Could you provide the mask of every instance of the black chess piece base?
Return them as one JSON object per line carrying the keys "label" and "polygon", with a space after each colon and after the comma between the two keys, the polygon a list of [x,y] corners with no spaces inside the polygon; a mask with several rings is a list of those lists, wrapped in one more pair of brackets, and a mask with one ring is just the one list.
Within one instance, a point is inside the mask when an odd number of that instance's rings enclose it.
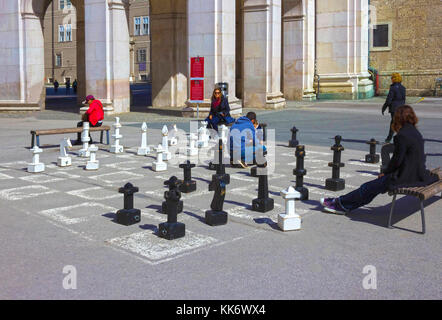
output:
{"label": "black chess piece base", "polygon": [[295,190],[299,192],[301,196],[299,200],[308,200],[309,194],[309,192],[307,188],[303,187],[295,187]]}
{"label": "black chess piece base", "polygon": [[[180,213],[183,211],[183,201],[179,201],[177,208],[177,212]],[[162,209],[161,213],[166,214],[167,214],[166,201],[163,201],[162,204]]]}
{"label": "black chess piece base", "polygon": [[140,222],[141,212],[139,209],[122,209],[116,212],[116,222],[123,225],[127,226],[138,223]]}
{"label": "black chess piece base", "polygon": [[183,193],[190,193],[196,191],[197,188],[196,181],[192,180],[190,181],[188,181],[184,182],[184,180],[180,186],[179,185],[179,190]]}
{"label": "black chess piece base", "polygon": [[170,240],[177,239],[185,236],[185,224],[177,222],[175,223],[168,223],[167,222],[159,224],[158,236],[165,239]]}
{"label": "black chess piece base", "polygon": [[214,163],[213,162],[209,162],[209,168],[208,166],[209,170],[217,170],[217,165]]}
{"label": "black chess piece base", "polygon": [[254,177],[258,177],[257,172],[257,167],[252,167],[250,172],[250,176]]}
{"label": "black chess piece base", "polygon": [[328,178],[330,179],[326,179],[326,182],[325,187],[327,190],[334,191],[339,191],[345,189],[345,180],[343,179],[338,179]]}
{"label": "black chess piece base", "polygon": [[371,163],[376,164],[374,163],[379,163],[380,158],[379,155],[380,154],[373,154],[375,155],[369,154],[368,153],[365,157],[365,162],[367,163]]}
{"label": "black chess piece base", "polygon": [[261,198],[257,198],[252,201],[252,210],[255,211],[262,212],[262,213],[270,211],[274,209],[274,199],[270,198],[266,198],[260,199]]}
{"label": "black chess piece base", "polygon": [[227,224],[228,218],[227,212],[223,211],[206,210],[205,215],[205,221],[208,225],[212,226],[216,226],[223,225]]}
{"label": "black chess piece base", "polygon": [[289,147],[296,147],[299,143],[299,141],[297,140],[289,140]]}

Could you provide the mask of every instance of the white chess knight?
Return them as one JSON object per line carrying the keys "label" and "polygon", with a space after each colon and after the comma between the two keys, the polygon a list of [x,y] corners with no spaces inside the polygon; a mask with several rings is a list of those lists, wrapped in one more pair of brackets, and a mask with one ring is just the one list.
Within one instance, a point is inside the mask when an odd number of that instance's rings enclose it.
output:
{"label": "white chess knight", "polygon": [[163,138],[162,139],[162,149],[163,153],[162,160],[167,161],[171,159],[171,154],[168,150],[168,129],[166,125],[164,125],[162,129],[162,134]]}
{"label": "white chess knight", "polygon": [[60,154],[58,158],[57,165],[61,167],[64,167],[69,166],[72,164],[71,157],[68,156],[67,151],[68,148],[72,148],[72,146],[71,142],[69,138],[64,138],[60,143]]}
{"label": "white chess knight", "polygon": [[157,154],[157,161],[153,162],[152,167],[153,170],[156,171],[163,171],[167,170],[167,162],[166,164],[163,160],[164,151],[162,145],[160,144],[155,150]]}
{"label": "white chess knight", "polygon": [[208,133],[207,126],[208,122],[206,121],[201,121],[201,126],[198,130],[199,139],[197,143],[199,148],[204,148],[208,147],[209,141],[210,138]]}
{"label": "white chess knight", "polygon": [[85,169],[88,170],[98,170],[99,168],[99,162],[100,161],[96,160],[96,152],[98,151],[98,147],[97,147],[93,144],[89,146],[90,156],[90,160],[88,161],[87,162]]}
{"label": "white chess knight", "polygon": [[285,214],[278,214],[278,225],[282,231],[298,230],[301,229],[301,218],[295,211],[295,199],[299,199],[301,196],[299,192],[295,190],[291,185],[289,188],[281,191],[280,193],[285,201]]}
{"label": "white chess knight", "polygon": [[137,155],[141,155],[143,156],[147,155],[150,151],[150,149],[147,145],[147,125],[144,121],[141,128],[142,134],[141,146],[139,148],[138,146]]}
{"label": "white chess knight", "polygon": [[120,119],[119,117],[115,117],[115,122],[113,125],[114,129],[115,127],[115,132],[112,136],[114,140],[114,144],[111,146],[110,151],[112,153],[123,153],[124,149],[122,145],[121,146],[119,140],[123,137],[120,133],[120,129],[122,125],[120,123]]}
{"label": "white chess knight", "polygon": [[189,146],[187,149],[187,155],[190,156],[194,156],[198,155],[198,149],[196,145],[198,137],[195,134],[191,133],[190,132],[189,141]]}
{"label": "white chess knight", "polygon": [[28,164],[28,169],[27,167],[28,172],[35,173],[39,172],[43,172],[45,169],[45,165],[39,161],[39,154],[43,152],[43,150],[37,146],[34,146],[31,150],[33,154],[33,158],[32,163]]}
{"label": "white chess knight", "polygon": [[173,126],[173,128],[171,140],[170,138],[168,142],[169,146],[176,146],[178,144],[177,133],[178,135],[178,130],[175,123]]}
{"label": "white chess knight", "polygon": [[82,149],[80,149],[78,155],[81,157],[89,157],[89,143],[90,139],[89,134],[89,122],[83,122],[83,129],[81,137],[81,140],[83,143]]}

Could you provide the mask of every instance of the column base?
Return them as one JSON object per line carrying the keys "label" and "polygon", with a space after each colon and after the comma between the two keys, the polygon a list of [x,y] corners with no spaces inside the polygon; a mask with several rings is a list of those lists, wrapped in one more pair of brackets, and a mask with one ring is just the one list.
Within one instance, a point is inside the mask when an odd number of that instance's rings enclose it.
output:
{"label": "column base", "polygon": [[[364,75],[321,75],[319,93],[319,99],[344,100],[350,100],[367,99],[374,96],[373,82],[366,77],[368,76]],[[317,89],[317,81],[313,84],[316,91]]]}
{"label": "column base", "polygon": [[278,109],[285,108],[286,106],[286,100],[281,92],[277,92],[279,93],[268,93],[266,97],[266,109]]}

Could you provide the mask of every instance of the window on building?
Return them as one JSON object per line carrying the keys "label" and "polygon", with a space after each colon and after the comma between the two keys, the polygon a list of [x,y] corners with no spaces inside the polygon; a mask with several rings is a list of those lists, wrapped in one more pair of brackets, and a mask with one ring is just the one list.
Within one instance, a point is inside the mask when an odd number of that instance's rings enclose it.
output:
{"label": "window on building", "polygon": [[59,8],[60,10],[64,9],[65,5],[65,0],[59,0]]}
{"label": "window on building", "polygon": [[372,30],[371,45],[371,50],[376,51],[392,50],[391,49],[392,32],[391,23],[380,23],[376,25],[375,24]]}
{"label": "window on building", "polygon": [[61,67],[62,65],[62,57],[61,53],[57,54],[56,53],[55,66],[57,67]]}
{"label": "window on building", "polygon": [[137,36],[141,35],[141,18],[139,17],[135,17],[134,20],[134,35]]}
{"label": "window on building", "polygon": [[66,41],[72,41],[72,29],[71,24],[67,24],[66,27]]}
{"label": "window on building", "polygon": [[137,59],[138,63],[141,63],[146,62],[146,50],[147,52],[146,48],[142,48],[144,49],[138,49]]}
{"label": "window on building", "polygon": [[142,34],[144,35],[148,35],[149,33],[149,17],[145,16],[144,18],[143,16],[143,23]]}
{"label": "window on building", "polygon": [[67,8],[71,8],[71,0],[66,0],[66,4]]}
{"label": "window on building", "polygon": [[64,27],[63,25],[59,25],[59,42],[64,42],[65,40],[65,36]]}

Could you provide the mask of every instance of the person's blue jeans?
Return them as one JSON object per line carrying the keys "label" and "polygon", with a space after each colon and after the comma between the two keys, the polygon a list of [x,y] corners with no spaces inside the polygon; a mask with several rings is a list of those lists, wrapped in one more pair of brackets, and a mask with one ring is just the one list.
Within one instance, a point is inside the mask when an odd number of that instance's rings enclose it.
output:
{"label": "person's blue jeans", "polygon": [[218,124],[223,120],[227,123],[225,124],[229,124],[235,121],[235,119],[229,116],[221,117],[223,116],[213,115],[212,119],[208,119],[210,118],[208,117],[204,120],[208,122],[207,128],[212,128],[216,131],[218,132]]}
{"label": "person's blue jeans", "polygon": [[380,194],[388,191],[388,186],[387,184],[388,180],[388,176],[384,176],[363,184],[357,189],[349,193],[338,198],[339,203],[343,209],[347,212],[353,210],[370,203],[376,196]]}
{"label": "person's blue jeans", "polygon": [[[257,145],[259,146],[245,146],[245,147],[241,149],[241,161],[245,162],[246,163],[255,163],[256,159],[256,153],[261,151],[262,149],[263,155],[267,151],[266,146],[262,145]],[[234,150],[233,146],[230,150],[231,156],[231,160],[237,160],[234,155]],[[264,159],[259,159],[257,160],[261,161]]]}

